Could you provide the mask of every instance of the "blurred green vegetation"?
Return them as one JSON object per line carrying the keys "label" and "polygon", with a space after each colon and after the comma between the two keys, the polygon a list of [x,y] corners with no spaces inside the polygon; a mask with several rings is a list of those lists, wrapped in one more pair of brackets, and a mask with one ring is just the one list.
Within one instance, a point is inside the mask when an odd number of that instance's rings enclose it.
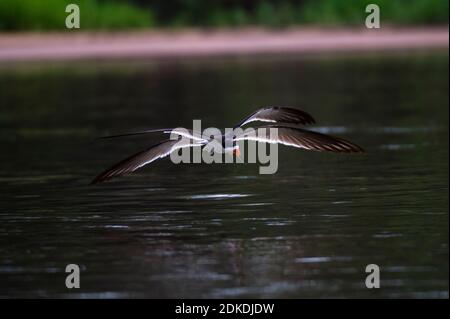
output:
{"label": "blurred green vegetation", "polygon": [[387,22],[401,24],[429,24],[448,23],[449,8],[449,4],[448,0],[353,0],[349,1],[335,0],[329,0],[327,1],[310,1],[310,5],[306,6],[303,14],[304,22],[309,23],[338,24],[358,24],[365,20],[366,15],[365,8],[370,3],[377,4],[380,8],[380,17],[383,22]]}
{"label": "blurred green vegetation", "polygon": [[125,29],[132,28],[149,27],[154,25],[154,20],[150,10],[142,9],[131,3],[124,1],[73,0],[0,0],[0,30],[53,30],[65,28],[65,20],[68,14],[65,11],[66,6],[71,3],[78,4],[80,8],[80,27],[83,29]]}
{"label": "blurred green vegetation", "polygon": [[367,15],[365,8],[370,2],[380,5],[382,23],[409,25],[414,24],[422,25],[448,23],[449,0],[286,0],[277,1],[271,0],[254,0],[250,1],[236,0],[174,0],[170,1],[160,0],[147,1],[137,0],[0,0],[0,30],[52,30],[65,28],[65,19],[67,15],[65,8],[67,4],[74,3],[80,5],[82,29],[118,29],[145,28],[154,26],[169,27],[197,26],[212,27],[255,25],[273,27],[283,27],[300,24],[331,25],[362,25]]}

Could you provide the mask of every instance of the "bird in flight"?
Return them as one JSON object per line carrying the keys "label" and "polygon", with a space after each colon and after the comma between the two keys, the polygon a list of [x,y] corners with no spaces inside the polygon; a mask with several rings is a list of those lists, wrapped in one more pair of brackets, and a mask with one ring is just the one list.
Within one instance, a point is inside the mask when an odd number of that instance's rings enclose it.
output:
{"label": "bird in flight", "polygon": [[[220,136],[221,141],[224,152],[239,155],[239,147],[235,142],[246,140],[269,143],[276,143],[308,150],[341,153],[361,153],[365,151],[359,146],[344,139],[288,125],[306,125],[316,123],[312,116],[301,110],[289,107],[264,107],[251,114],[236,125],[234,129],[240,128],[251,122],[258,121],[262,122],[281,123],[276,125],[272,124],[258,127],[264,129],[277,129],[276,136],[249,134],[244,132],[236,133],[231,131]],[[173,152],[185,147],[204,147],[211,142],[211,137],[206,137],[187,129],[157,129],[102,137],[107,138],[162,132],[168,134],[174,134],[188,139],[166,139],[154,145],[119,162],[98,175],[90,184],[95,184],[103,182],[112,178],[130,173],[160,158],[166,157]]]}

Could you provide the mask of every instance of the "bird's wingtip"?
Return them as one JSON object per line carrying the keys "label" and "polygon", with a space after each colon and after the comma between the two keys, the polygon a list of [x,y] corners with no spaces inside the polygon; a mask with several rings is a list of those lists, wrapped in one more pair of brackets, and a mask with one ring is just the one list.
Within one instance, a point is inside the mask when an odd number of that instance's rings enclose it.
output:
{"label": "bird's wingtip", "polygon": [[99,183],[96,179],[93,180],[87,185],[91,186],[95,185]]}
{"label": "bird's wingtip", "polygon": [[107,179],[103,178],[101,177],[103,176],[98,176],[94,178],[88,185],[90,186],[99,184],[105,181]]}

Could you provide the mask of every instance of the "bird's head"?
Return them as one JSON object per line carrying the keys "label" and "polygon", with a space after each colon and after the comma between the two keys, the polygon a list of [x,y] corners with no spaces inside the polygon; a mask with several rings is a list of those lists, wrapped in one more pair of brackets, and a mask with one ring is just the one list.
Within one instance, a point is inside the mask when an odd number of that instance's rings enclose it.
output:
{"label": "bird's head", "polygon": [[233,155],[237,157],[241,157],[240,156],[241,153],[238,145],[237,145],[233,148],[232,153]]}
{"label": "bird's head", "polygon": [[240,155],[240,150],[238,145],[234,145],[231,147],[226,147],[224,150],[225,153],[228,154],[232,154],[234,156],[239,157]]}

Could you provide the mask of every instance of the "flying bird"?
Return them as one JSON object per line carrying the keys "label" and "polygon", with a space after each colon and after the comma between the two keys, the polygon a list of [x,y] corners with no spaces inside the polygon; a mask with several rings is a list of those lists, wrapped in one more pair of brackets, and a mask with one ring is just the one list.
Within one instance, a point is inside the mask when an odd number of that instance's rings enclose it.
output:
{"label": "flying bird", "polygon": [[[257,127],[264,129],[277,129],[277,136],[249,134],[241,132],[236,134],[233,130],[220,136],[224,153],[240,154],[239,147],[235,142],[247,140],[270,143],[276,143],[308,150],[341,153],[361,153],[365,151],[359,146],[344,139],[288,125],[307,125],[316,123],[312,116],[301,110],[289,107],[264,107],[249,115],[236,125],[234,129],[241,128],[249,123],[257,121],[262,122],[281,123],[277,125],[271,124]],[[166,139],[154,145],[119,162],[98,175],[90,184],[95,184],[103,182],[112,178],[130,173],[160,158],[166,157],[173,152],[185,147],[205,147],[213,139],[202,136],[195,132],[185,129],[155,129],[118,135],[106,136],[102,138],[111,138],[160,132],[177,135],[188,139]]]}

